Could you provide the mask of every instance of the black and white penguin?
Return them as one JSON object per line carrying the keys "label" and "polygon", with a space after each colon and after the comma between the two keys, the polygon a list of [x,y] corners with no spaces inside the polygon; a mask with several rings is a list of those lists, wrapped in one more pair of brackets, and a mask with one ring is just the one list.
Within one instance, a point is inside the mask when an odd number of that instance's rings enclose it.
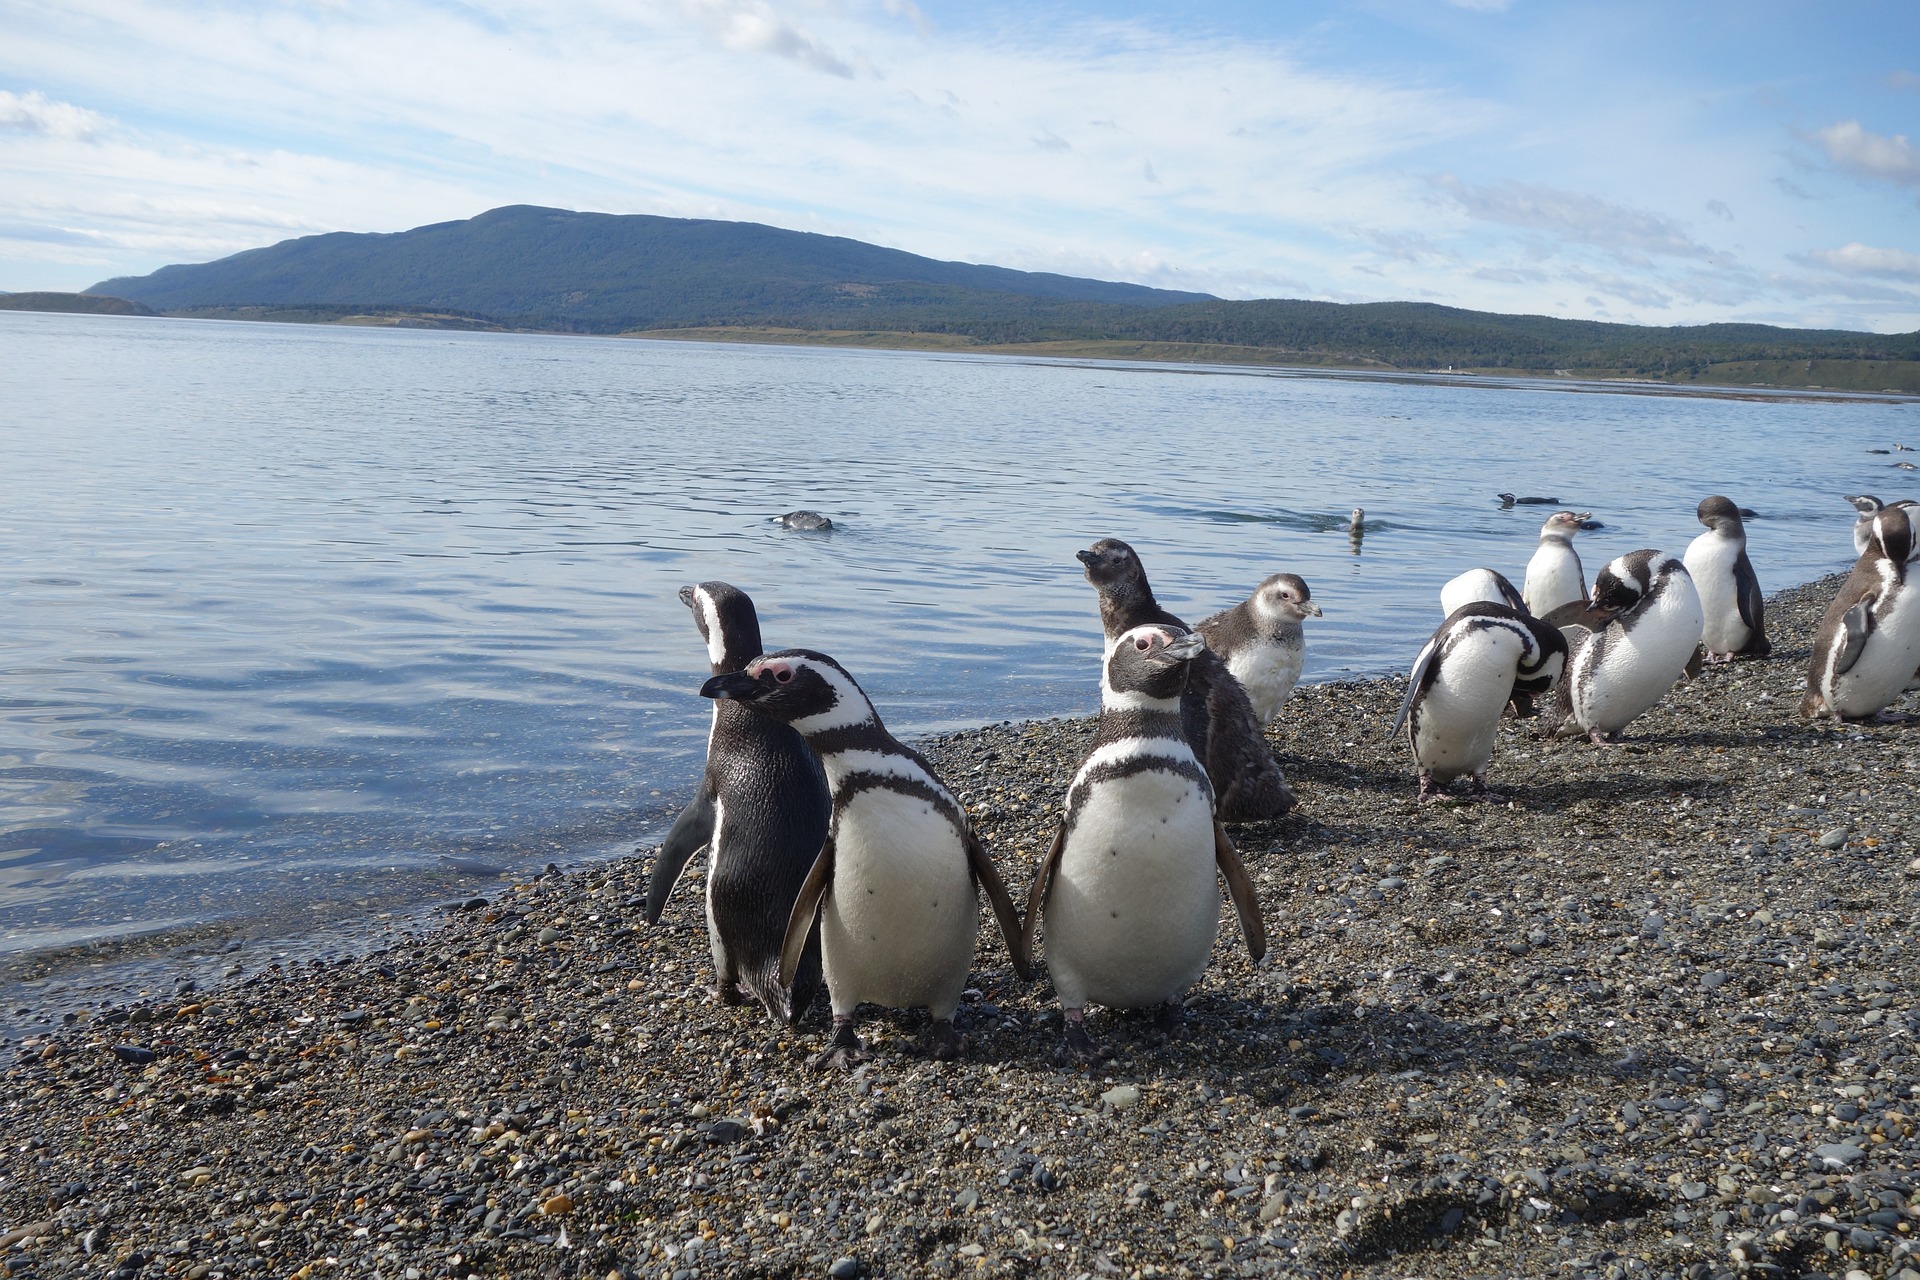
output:
{"label": "black and white penguin", "polygon": [[977,886],[985,890],[1020,977],[1029,974],[1019,919],[1003,882],[961,807],[923,756],[892,738],[854,678],[829,656],[792,648],[756,659],[739,672],[712,677],[701,689],[702,696],[733,701],[800,732],[825,769],[832,800],[828,829],[789,918],[781,964],[783,980],[793,977],[817,920],[835,1031],[817,1064],[846,1066],[866,1056],[853,1026],[856,1009],[863,1002],[898,1008],[927,1007],[932,1020],[923,1043],[934,1058],[952,1058],[965,1050],[952,1022],[971,965],[976,935]]}
{"label": "black and white penguin", "polygon": [[1504,575],[1496,571],[1484,567],[1469,570],[1455,577],[1441,587],[1440,597],[1443,614],[1449,616],[1465,605],[1477,602],[1501,604],[1523,613],[1528,612],[1523,595]]}
{"label": "black and white penguin", "polygon": [[1567,609],[1547,621],[1569,637],[1569,654],[1558,700],[1561,712],[1595,743],[1613,743],[1627,723],[1658,703],[1687,671],[1702,637],[1703,613],[1698,595],[1680,558],[1649,548],[1615,558],[1596,576],[1594,595],[1585,624],[1563,622]]}
{"label": "black and white penguin", "polygon": [[770,517],[771,521],[791,530],[813,532],[832,531],[834,526],[830,518],[817,512],[803,509],[785,513],[775,517]]}
{"label": "black and white penguin", "polygon": [[[1208,650],[1191,661],[1181,706],[1188,739],[1207,771],[1215,792],[1216,810],[1223,821],[1241,822],[1278,818],[1293,808],[1296,799],[1269,747],[1247,695],[1219,655]],[[1126,542],[1105,538],[1077,554],[1088,580],[1098,589],[1104,634],[1108,644],[1136,626],[1154,623],[1190,630],[1184,622],[1159,606],[1137,554]]]}
{"label": "black and white penguin", "polygon": [[1207,650],[1201,637],[1168,624],[1148,624],[1129,629],[1111,643],[1103,665],[1102,708],[1088,754],[1069,787],[1063,816],[1029,893],[1026,926],[1029,956],[1037,927],[1044,917],[1046,963],[1065,1015],[1065,1038],[1057,1057],[1082,1061],[1109,1056],[1084,1030],[1087,1003],[1123,1008],[1153,1007],[1177,1001],[1204,971],[1218,932],[1221,906],[1216,871],[1225,880],[1255,962],[1266,954],[1265,930],[1251,881],[1214,813],[1212,788],[1184,733],[1180,700],[1193,661]]}
{"label": "black and white penguin", "polygon": [[1517,505],[1556,505],[1560,501],[1557,497],[1549,496],[1524,496],[1516,497],[1513,493],[1503,492],[1496,495],[1501,503],[1502,509],[1509,509]]}
{"label": "black and white penguin", "polygon": [[[831,806],[825,776],[815,755],[795,730],[730,703],[714,703],[706,766],[697,794],[668,833],[652,869],[645,919],[657,925],[669,895],[689,861],[704,848],[710,851],[705,913],[716,976],[715,994],[724,1003],[739,1003],[744,988],[774,1017],[796,1022],[808,1008],[821,977],[818,937],[810,943],[791,983],[780,981],[781,951],[793,906],[825,836]],[[713,581],[681,588],[680,600],[692,610],[715,676],[743,670],[762,650],[761,634],[753,601],[728,583]]]}
{"label": "black and white penguin", "polygon": [[1497,801],[1485,788],[1502,712],[1516,693],[1535,695],[1547,692],[1561,675],[1569,651],[1560,631],[1504,603],[1477,601],[1462,605],[1445,619],[1417,656],[1393,731],[1396,735],[1404,724],[1419,771],[1419,800],[1439,800],[1441,790],[1458,777],[1469,776],[1472,794]]}
{"label": "black and white penguin", "polygon": [[1524,578],[1523,596],[1527,611],[1543,619],[1556,609],[1574,601],[1587,602],[1589,597],[1580,560],[1570,541],[1592,515],[1587,512],[1559,511],[1549,517],[1541,528],[1538,547],[1529,561]]}
{"label": "black and white penguin", "polygon": [[1322,617],[1321,607],[1312,601],[1309,586],[1297,575],[1282,572],[1266,578],[1246,600],[1228,610],[1203,619],[1196,628],[1210,650],[1219,656],[1245,691],[1259,724],[1271,724],[1292,695],[1302,670],[1305,649],[1302,622],[1306,617]]}
{"label": "black and white penguin", "polygon": [[1705,498],[1697,507],[1697,518],[1709,531],[1692,540],[1682,559],[1700,597],[1704,620],[1702,640],[1707,663],[1729,661],[1738,656],[1762,658],[1772,651],[1764,629],[1764,598],[1747,552],[1744,527],[1738,506],[1723,495]]}
{"label": "black and white penguin", "polygon": [[[1856,508],[1857,517],[1852,533],[1856,557],[1865,553],[1875,517],[1884,510],[1894,510],[1902,512],[1911,522],[1917,504],[1912,500],[1897,500],[1887,504],[1874,495],[1850,495],[1845,499]],[[1910,558],[1920,555],[1920,536],[1916,536]]]}
{"label": "black and white penguin", "polygon": [[1866,548],[1826,612],[1816,636],[1808,672],[1808,692],[1801,705],[1803,715],[1827,714],[1843,720],[1896,719],[1884,710],[1906,688],[1920,664],[1920,593],[1909,579],[1915,531],[1905,511],[1887,507],[1873,517]]}

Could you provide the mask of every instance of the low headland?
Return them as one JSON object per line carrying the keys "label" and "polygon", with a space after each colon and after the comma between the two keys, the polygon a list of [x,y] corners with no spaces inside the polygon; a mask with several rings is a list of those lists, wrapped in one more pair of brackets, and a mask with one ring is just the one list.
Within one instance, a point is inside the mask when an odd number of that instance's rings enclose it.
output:
{"label": "low headland", "polygon": [[[1811,633],[1835,585],[1828,579],[1772,599],[1773,659],[1708,668],[1606,749],[1507,723],[1492,778],[1511,803],[1418,805],[1406,746],[1384,736],[1405,682],[1386,678],[1302,689],[1273,736],[1303,802],[1286,820],[1236,829],[1275,943],[1269,963],[1251,965],[1227,913],[1212,964],[1175,1028],[1143,1016],[1095,1013],[1091,1027],[1117,1054],[1093,1071],[1051,1065],[1061,1023],[1047,983],[1019,984],[984,912],[976,972],[960,1015],[973,1056],[939,1065],[913,1051],[923,1017],[874,1013],[863,1027],[877,1058],[850,1076],[810,1071],[824,1016],[792,1032],[712,999],[699,882],[691,870],[658,928],[641,918],[648,856],[547,875],[450,908],[442,923],[362,958],[253,971],[208,989],[152,994],[0,1048],[0,1123],[14,1157],[0,1173],[0,1269],[11,1275],[769,1277],[812,1276],[1917,1276],[1920,947],[1914,944],[1920,769],[1915,728],[1806,722],[1796,713]],[[925,743],[1019,893],[1029,880],[1090,730],[1088,721],[992,725]]]}

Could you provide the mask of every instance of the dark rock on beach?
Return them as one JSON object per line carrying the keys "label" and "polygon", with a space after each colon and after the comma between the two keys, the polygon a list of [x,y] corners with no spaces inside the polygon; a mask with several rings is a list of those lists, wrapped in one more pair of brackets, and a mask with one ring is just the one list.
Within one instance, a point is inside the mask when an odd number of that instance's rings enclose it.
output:
{"label": "dark rock on beach", "polygon": [[[1786,593],[1769,604],[1776,657],[1709,668],[1609,748],[1540,740],[1530,722],[1505,725],[1493,779],[1510,804],[1420,805],[1405,744],[1382,740],[1402,689],[1394,679],[1303,688],[1272,737],[1302,802],[1285,820],[1235,829],[1267,914],[1274,958],[1251,966],[1228,914],[1212,966],[1177,1018],[1095,1012],[1092,1029],[1116,1055],[1090,1071],[1051,1065],[1061,1023],[1047,983],[1016,982],[989,918],[960,1019],[974,1056],[938,1064],[915,1052],[925,1016],[876,1013],[864,1025],[876,1058],[849,1075],[810,1072],[825,1018],[790,1031],[712,997],[699,887],[677,894],[661,927],[642,924],[647,857],[530,879],[380,954],[263,971],[0,1046],[0,1274],[44,1276],[1090,1276],[1920,1276],[1920,1137],[1916,1137],[1920,729],[1813,723],[1796,715],[1809,637],[1832,583]],[[1086,722],[1005,724],[925,744],[969,806],[1017,893],[1025,887],[1089,733]]]}

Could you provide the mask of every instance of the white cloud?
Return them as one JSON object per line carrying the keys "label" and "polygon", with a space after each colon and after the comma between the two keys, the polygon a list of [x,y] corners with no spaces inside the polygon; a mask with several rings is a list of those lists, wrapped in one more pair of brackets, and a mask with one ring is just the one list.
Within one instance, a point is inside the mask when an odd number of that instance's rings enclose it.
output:
{"label": "white cloud", "polygon": [[1856,121],[1849,120],[1818,131],[1816,135],[1831,162],[1839,168],[1858,176],[1906,185],[1920,186],[1920,151],[1903,135],[1880,135],[1867,131]]}
{"label": "white cloud", "polygon": [[76,141],[92,141],[109,127],[111,122],[104,116],[69,103],[48,99],[40,90],[19,94],[0,89],[0,131],[33,134]]}
{"label": "white cloud", "polygon": [[811,33],[781,18],[766,0],[687,0],[691,12],[729,49],[772,53],[836,77],[853,78],[854,67]]}
{"label": "white cloud", "polygon": [[1659,256],[1708,259],[1715,252],[1691,239],[1677,224],[1659,215],[1587,195],[1513,180],[1477,186],[1468,184],[1450,173],[1435,176],[1432,184],[1455,199],[1472,218],[1553,235],[1568,242],[1595,247],[1634,261]]}
{"label": "white cloud", "polygon": [[1806,256],[1833,270],[1851,275],[1886,277],[1920,282],[1920,254],[1897,249],[1872,247],[1857,242],[1832,250],[1813,250]]}

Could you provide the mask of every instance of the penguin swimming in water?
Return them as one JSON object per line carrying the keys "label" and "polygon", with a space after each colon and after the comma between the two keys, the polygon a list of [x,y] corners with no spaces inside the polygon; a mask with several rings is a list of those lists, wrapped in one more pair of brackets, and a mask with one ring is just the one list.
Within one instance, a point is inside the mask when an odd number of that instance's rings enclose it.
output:
{"label": "penguin swimming in water", "polygon": [[1764,629],[1764,597],[1746,549],[1746,538],[1739,508],[1725,496],[1711,496],[1699,503],[1696,517],[1709,531],[1692,540],[1682,559],[1700,597],[1704,621],[1702,640],[1707,663],[1730,661],[1737,656],[1764,658],[1772,651]]}
{"label": "penguin swimming in water", "polygon": [[814,532],[833,531],[834,525],[830,518],[817,512],[803,509],[785,513],[775,517],[770,517],[771,521],[791,530]]}
{"label": "penguin swimming in water", "polygon": [[1192,661],[1207,652],[1202,637],[1166,624],[1144,624],[1115,638],[1103,663],[1102,708],[1087,757],[1069,786],[1064,814],[1028,895],[1025,947],[1031,956],[1036,928],[1044,918],[1046,963],[1064,1012],[1065,1036],[1056,1058],[1086,1062],[1110,1056],[1084,1030],[1087,1003],[1126,1008],[1160,1006],[1179,999],[1204,971],[1218,933],[1221,904],[1216,872],[1225,880],[1254,961],[1266,955],[1265,929],[1252,883],[1213,811],[1213,790],[1184,732],[1180,700]]}
{"label": "penguin swimming in water", "polygon": [[1517,505],[1557,505],[1560,501],[1557,497],[1547,496],[1532,496],[1516,497],[1513,493],[1503,492],[1495,496],[1500,500],[1502,509],[1509,509]]}
{"label": "penguin swimming in water", "polygon": [[[818,936],[811,940],[790,983],[780,981],[781,951],[793,905],[825,835],[831,806],[824,772],[811,750],[795,730],[727,702],[714,703],[706,766],[696,797],[670,829],[652,869],[645,913],[648,924],[657,924],[671,892],[688,862],[703,848],[710,850],[705,916],[716,975],[715,995],[722,1003],[739,1003],[744,988],[774,1017],[795,1023],[807,1011],[820,979]],[[681,588],[680,600],[690,608],[707,647],[713,676],[739,671],[761,654],[762,640],[754,604],[744,591],[714,580]]]}
{"label": "penguin swimming in water", "polygon": [[[1874,495],[1853,495],[1845,498],[1858,512],[1852,533],[1856,557],[1865,553],[1875,517],[1884,510],[1896,510],[1902,512],[1911,522],[1917,504],[1912,500],[1897,500],[1886,504]],[[1915,548],[1909,557],[1920,555],[1920,535],[1915,540]]]}
{"label": "penguin swimming in water", "polygon": [[1559,511],[1550,516],[1542,526],[1537,549],[1529,561],[1524,578],[1523,597],[1528,612],[1543,619],[1557,608],[1573,602],[1588,603],[1589,597],[1580,560],[1570,541],[1592,515],[1587,512]]}
{"label": "penguin swimming in water", "polygon": [[1503,575],[1496,571],[1483,567],[1469,570],[1458,575],[1442,586],[1440,596],[1442,613],[1449,616],[1465,605],[1477,602],[1501,604],[1522,613],[1528,612],[1521,592]]}
{"label": "penguin swimming in water", "polygon": [[[1296,799],[1267,743],[1247,695],[1219,656],[1208,651],[1191,660],[1181,709],[1188,737],[1214,788],[1216,809],[1223,822],[1241,822],[1278,818],[1293,808]],[[1154,623],[1190,630],[1185,623],[1158,605],[1136,552],[1118,539],[1104,539],[1077,553],[1088,579],[1098,591],[1104,633],[1108,644],[1136,626]]]}
{"label": "penguin swimming in water", "polygon": [[1611,561],[1596,578],[1594,596],[1586,625],[1563,621],[1568,609],[1547,620],[1569,637],[1569,656],[1560,686],[1559,707],[1596,745],[1616,742],[1627,723],[1655,705],[1687,670],[1700,641],[1704,618],[1699,598],[1681,559],[1650,548],[1633,552]]}
{"label": "penguin swimming in water", "polygon": [[1270,725],[1292,695],[1301,673],[1304,657],[1303,619],[1322,616],[1321,607],[1312,601],[1309,586],[1295,574],[1279,573],[1266,578],[1246,600],[1232,608],[1202,620],[1196,628],[1210,650],[1219,656],[1245,691],[1258,723]]}
{"label": "penguin swimming in water", "polygon": [[1887,507],[1873,516],[1865,550],[1826,612],[1815,639],[1808,674],[1808,692],[1801,705],[1802,715],[1828,714],[1847,721],[1899,719],[1884,710],[1904,690],[1920,663],[1920,591],[1915,591],[1908,566],[1913,554],[1914,528],[1905,511]]}
{"label": "penguin swimming in water", "polygon": [[1547,692],[1561,675],[1569,645],[1558,630],[1507,604],[1476,601],[1462,605],[1445,619],[1417,656],[1392,734],[1404,727],[1419,770],[1420,801],[1439,800],[1441,790],[1457,777],[1468,776],[1473,795],[1499,802],[1485,787],[1502,711],[1517,692],[1533,695]]}
{"label": "penguin swimming in water", "polygon": [[978,893],[984,888],[1020,978],[1030,976],[1020,922],[1003,882],[962,808],[922,755],[892,738],[854,677],[830,657],[810,650],[791,649],[757,658],[739,672],[714,676],[701,689],[702,696],[731,700],[800,732],[825,770],[832,800],[828,829],[790,915],[782,951],[781,979],[790,980],[801,962],[817,920],[834,1033],[815,1065],[847,1067],[866,1056],[854,1027],[855,1011],[864,1002],[898,1008],[927,1007],[932,1020],[922,1043],[933,1058],[954,1058],[966,1049],[952,1022],[974,956]]}

